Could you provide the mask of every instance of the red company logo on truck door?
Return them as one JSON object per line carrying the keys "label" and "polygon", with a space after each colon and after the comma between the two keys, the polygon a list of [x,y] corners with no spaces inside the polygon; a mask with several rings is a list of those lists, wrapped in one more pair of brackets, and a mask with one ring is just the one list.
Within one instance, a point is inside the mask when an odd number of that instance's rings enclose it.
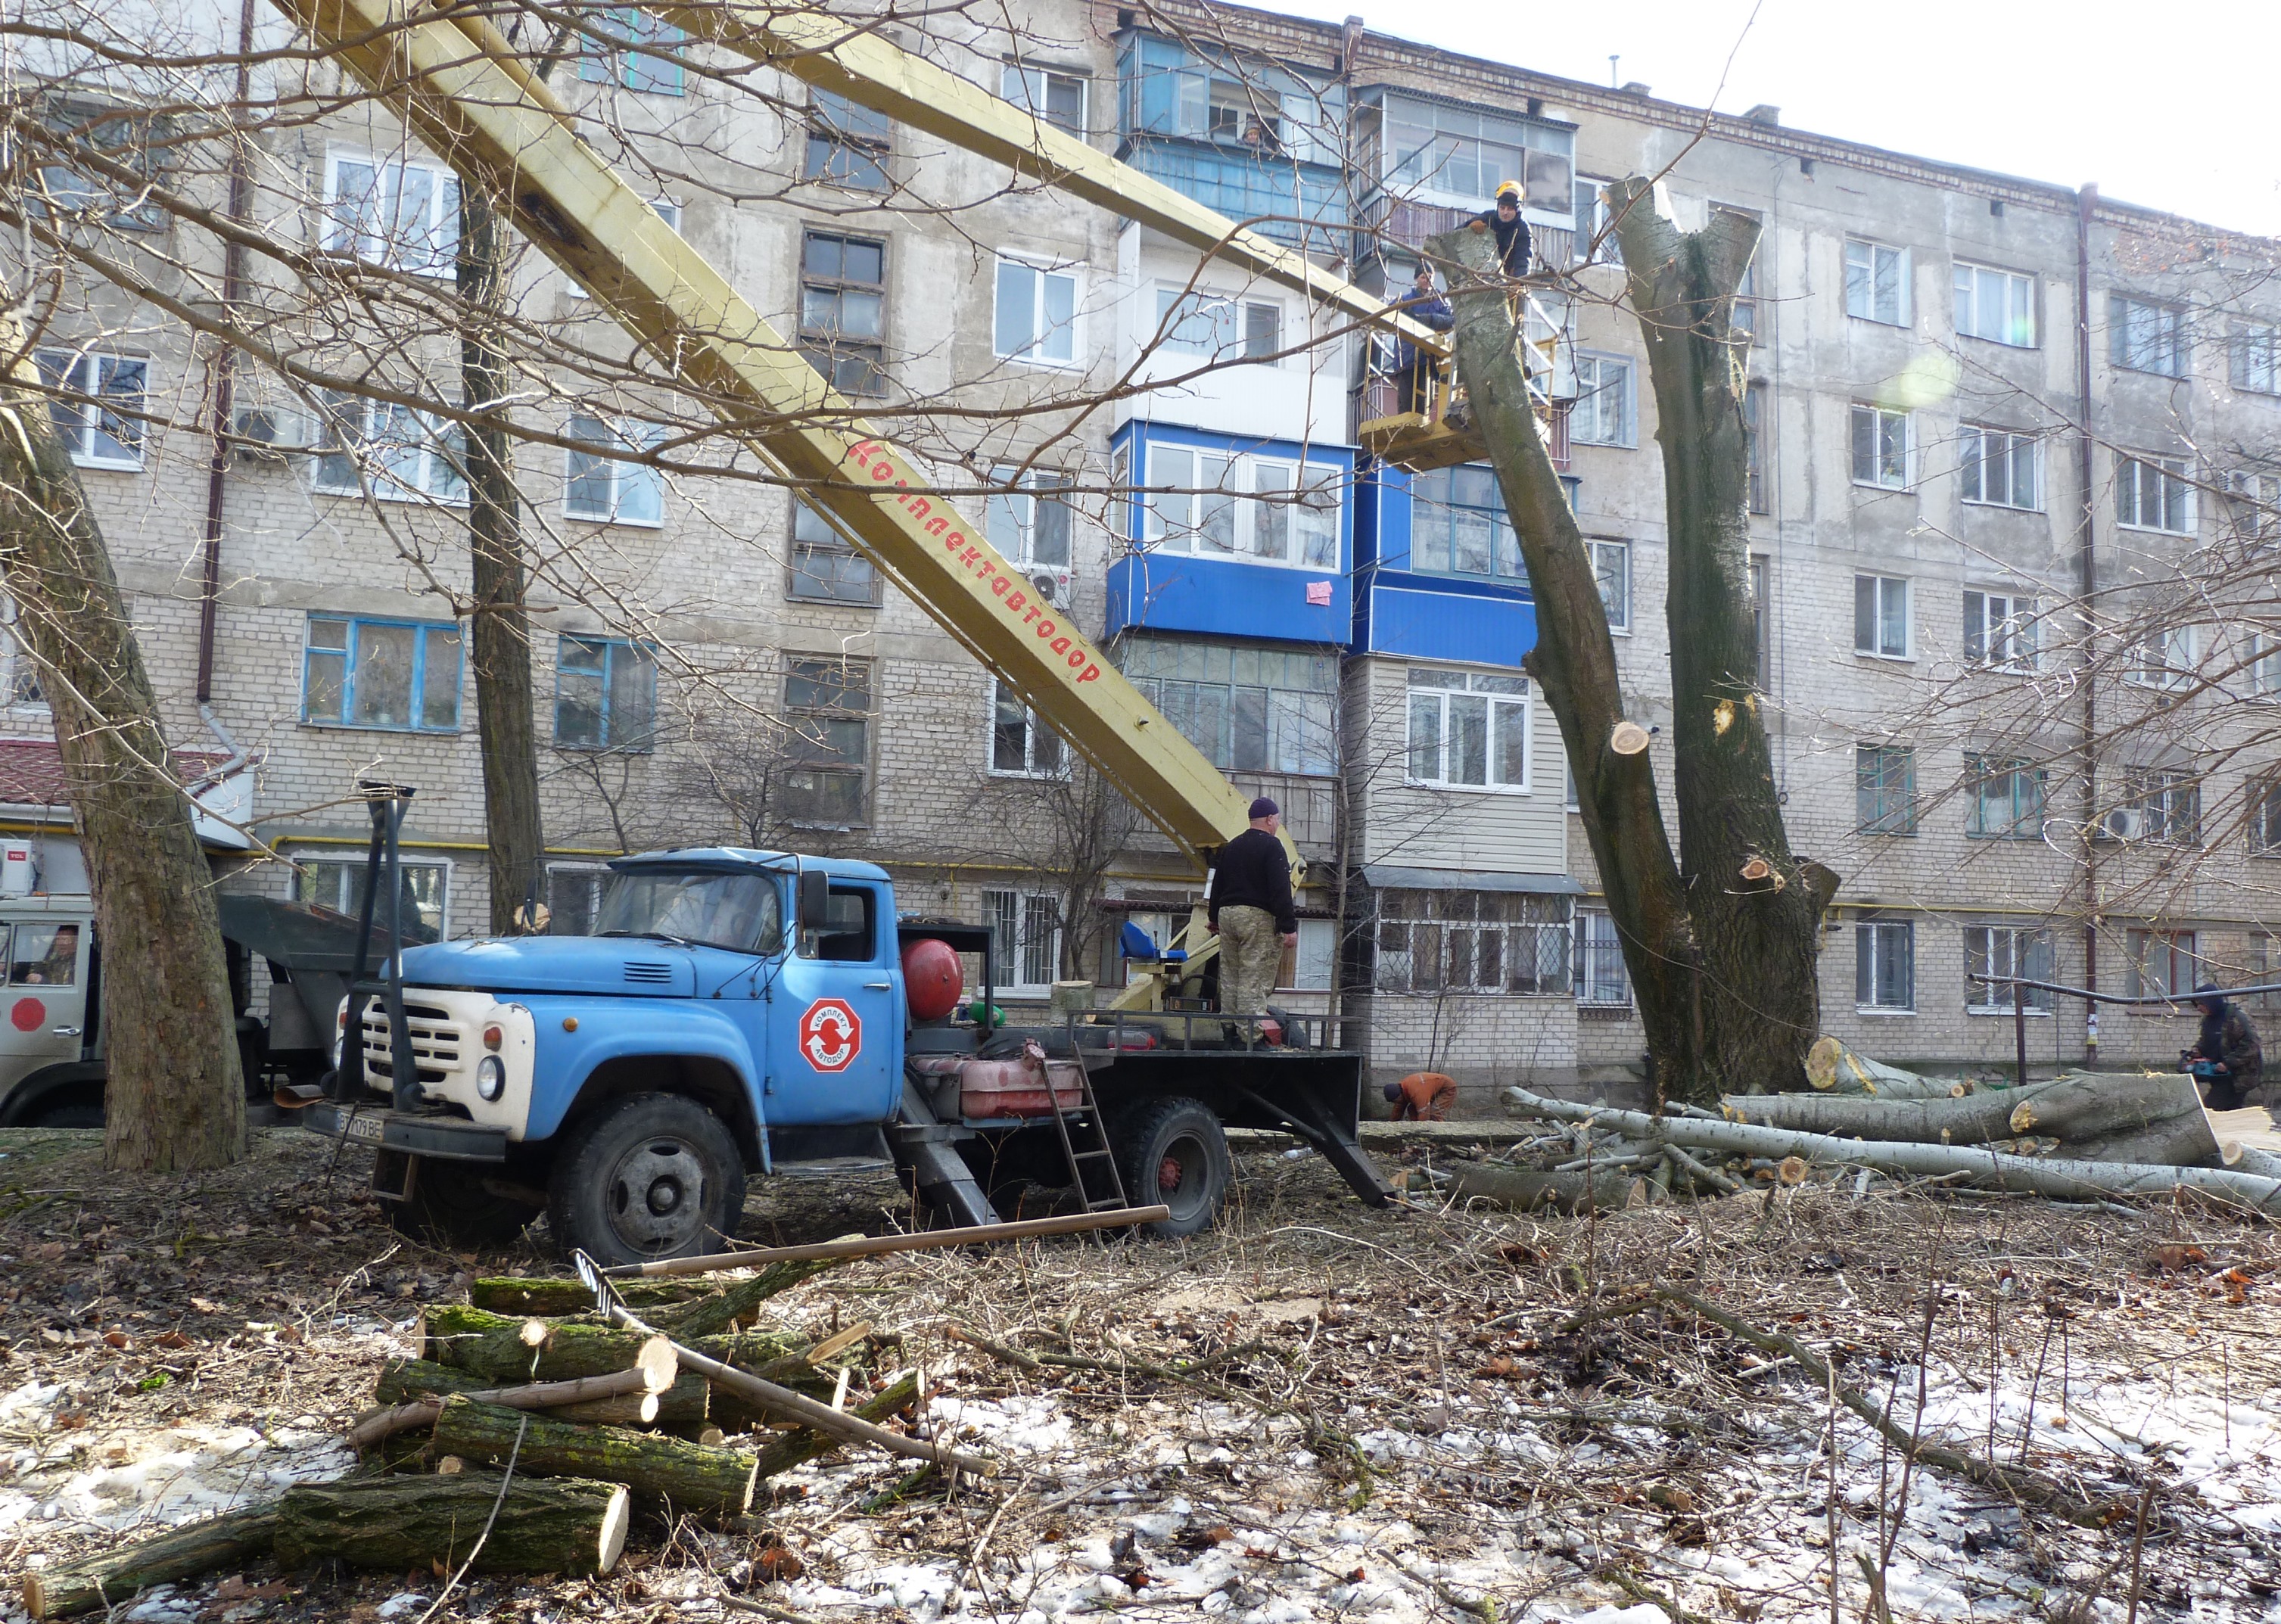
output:
{"label": "red company logo on truck door", "polygon": [[845,1071],[859,1055],[862,1045],[862,1022],[847,1001],[831,996],[816,1001],[806,1009],[798,1025],[798,1044],[802,1056],[818,1071],[831,1073]]}

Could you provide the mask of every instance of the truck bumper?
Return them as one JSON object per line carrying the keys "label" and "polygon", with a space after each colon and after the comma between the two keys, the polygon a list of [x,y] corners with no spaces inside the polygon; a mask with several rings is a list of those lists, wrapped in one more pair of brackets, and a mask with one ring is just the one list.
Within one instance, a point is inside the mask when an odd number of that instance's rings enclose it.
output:
{"label": "truck bumper", "polygon": [[427,1157],[476,1163],[504,1163],[509,1142],[505,1127],[482,1125],[455,1118],[409,1114],[374,1108],[353,1110],[329,1101],[312,1104],[300,1114],[303,1127],[324,1136]]}

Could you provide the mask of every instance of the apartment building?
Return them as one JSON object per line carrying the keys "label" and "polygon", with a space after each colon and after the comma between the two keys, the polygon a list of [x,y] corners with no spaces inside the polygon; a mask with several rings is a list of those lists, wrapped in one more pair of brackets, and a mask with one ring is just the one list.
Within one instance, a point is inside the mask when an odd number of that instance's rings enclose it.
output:
{"label": "apartment building", "polygon": [[[1668,721],[1661,471],[1643,353],[1598,188],[1628,173],[1660,174],[1682,225],[1744,210],[1765,233],[1748,290],[1752,551],[1766,689],[1793,842],[1845,877],[1821,955],[1828,1029],[1896,1062],[1988,1066],[2014,1052],[2009,995],[1974,972],[2163,994],[2271,963],[2281,805],[2261,702],[2281,696],[2281,623],[2240,590],[2270,531],[2281,445],[2274,246],[2092,196],[1720,115],[1266,11],[1037,5],[1002,30],[948,20],[902,42],[1343,274],[1403,293],[1420,244],[1519,178],[1545,282],[1527,312],[1555,402],[1552,446],[1594,553],[1635,715]],[[789,79],[719,77],[671,35],[629,32],[562,87],[684,233],[828,375],[979,508],[993,540],[1239,785],[1276,796],[1312,867],[1286,1001],[1336,1011],[1377,1074],[1449,1070],[1481,1107],[1504,1081],[1600,1087],[1641,1075],[1641,1032],[1567,788],[1558,732],[1522,667],[1536,623],[1516,543],[1484,466],[1409,471],[1358,450],[1385,358],[1306,301]],[[534,547],[534,654],[554,928],[584,927],[601,862],[630,847],[721,840],[858,853],[890,866],[914,911],[989,920],[1017,1001],[1072,967],[1121,981],[1108,924],[1170,930],[1197,885],[1146,819],[1088,792],[1066,746],[751,456],[684,434],[699,411],[550,264],[523,253],[514,282],[535,365],[518,466]],[[366,770],[420,785],[406,842],[414,902],[446,935],[489,925],[460,476],[451,428],[415,406],[329,397],[245,366],[233,449],[209,482],[212,350],[113,288],[54,325],[43,362],[74,398],[58,409],[104,521],[174,735],[230,798],[215,841],[246,825],[287,861],[227,857],[235,884],[350,902],[364,833],[348,788]],[[411,283],[450,273],[457,203],[450,171],[385,120],[349,111],[262,135],[255,212],[284,241]],[[456,400],[456,344],[374,342],[342,324],[314,347],[383,370],[399,400]],[[2035,1063],[2079,1060],[2091,1033],[2079,1001],[2035,998],[2025,1015]],[[2177,1018],[2108,1011],[2097,1032],[2102,1057],[2166,1058],[2183,1040]],[[208,238],[148,210],[139,229],[179,283],[220,282]],[[45,712],[12,665],[0,724],[35,754]],[[298,311],[303,285],[262,259],[250,305]],[[8,815],[62,839],[69,817],[27,790]]]}

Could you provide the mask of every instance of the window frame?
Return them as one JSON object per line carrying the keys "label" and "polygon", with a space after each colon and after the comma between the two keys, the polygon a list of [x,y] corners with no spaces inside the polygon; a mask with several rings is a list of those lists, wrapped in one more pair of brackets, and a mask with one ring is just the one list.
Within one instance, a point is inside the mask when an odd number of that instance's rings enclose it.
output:
{"label": "window frame", "polygon": [[[1573,910],[1571,962],[1576,1001],[1579,1009],[1631,1009],[1635,1001],[1621,948],[1621,936],[1608,909],[1577,906]],[[1606,926],[1603,940],[1597,925]],[[1607,975],[1612,963],[1612,980]]]}
{"label": "window frame", "polygon": [[1611,228],[1615,218],[1605,196],[1605,189],[1616,182],[1575,174],[1572,179],[1574,258],[1577,268],[1589,265],[1622,267],[1623,263],[1620,237]]}
{"label": "window frame", "polygon": [[[1916,1012],[1915,920],[1870,916],[1856,918],[1855,926],[1855,1009],[1857,1015],[1884,1017],[1914,1016]],[[1888,955],[1896,950],[1887,943],[1897,943],[1903,960],[1900,978],[1904,984],[1904,1002],[1878,1001],[1885,980]]]}
{"label": "window frame", "polygon": [[[1843,291],[1848,318],[1904,329],[1913,327],[1913,254],[1910,249],[1862,236],[1847,236],[1842,251]],[[1894,313],[1889,316],[1877,313],[1877,255],[1894,255]],[[1862,277],[1857,283],[1856,249],[1863,251]],[[1864,293],[1857,309],[1857,288]]]}
{"label": "window frame", "polygon": [[[282,853],[291,869],[290,893],[294,900],[332,909],[354,920],[361,908],[357,884],[368,871],[364,858],[311,852],[287,840]],[[415,872],[433,873],[438,880],[436,932],[437,940],[449,940],[450,907],[453,893],[456,864],[452,859],[404,854],[400,862],[407,883]],[[304,878],[316,878],[315,870],[327,870],[336,881],[334,891],[341,904],[304,895]],[[417,918],[416,893],[408,882],[403,891]],[[375,925],[385,929],[384,913],[375,907]]]}
{"label": "window frame", "polygon": [[[1585,540],[1611,632],[1627,638],[1632,634],[1633,544],[1627,538],[1589,537]],[[1610,575],[1604,565],[1604,550],[1610,550],[1620,563],[1620,584],[1616,589],[1618,601],[1611,601]]]}
{"label": "window frame", "polygon": [[[329,146],[325,155],[324,184],[320,207],[319,246],[322,251],[393,271],[438,280],[456,277],[460,227],[459,176],[447,165],[400,154],[385,156],[352,146]],[[339,175],[344,164],[373,171],[375,206],[393,217],[398,212],[405,174],[416,170],[429,180],[429,219],[417,229],[425,241],[424,251],[416,256],[407,252],[402,220],[395,220],[395,232],[364,231],[360,220],[344,213]],[[365,252],[367,236],[380,248],[376,255]],[[393,190],[386,182],[393,174]]]}
{"label": "window frame", "polygon": [[[1998,755],[1969,751],[1965,757],[1966,839],[2041,841],[2048,813],[2049,768],[2023,757]],[[2001,781],[2007,787],[2003,797],[2010,809],[1999,826],[1991,827],[1985,815],[1991,800],[1990,791]]]}
{"label": "window frame", "polygon": [[[893,120],[830,91],[811,87],[805,115],[800,182],[875,196],[894,189],[889,165],[893,157]],[[876,185],[862,178],[866,174],[876,176]]]}
{"label": "window frame", "polygon": [[[1334,656],[1288,646],[1241,646],[1212,638],[1131,637],[1120,640],[1114,655],[1126,678],[1217,767],[1226,773],[1272,773],[1293,777],[1331,778],[1340,771],[1342,692]],[[1257,760],[1242,759],[1243,751],[1256,745]]]}
{"label": "window frame", "polygon": [[[1958,336],[2015,349],[2032,350],[2040,347],[2038,282],[2034,275],[1960,259],[1952,264],[1953,315]],[[1976,323],[1984,318],[1982,278],[2001,278],[2007,306],[2013,284],[2024,285],[2024,310],[2028,335],[2023,340],[1982,330]],[[2014,318],[2007,308],[1999,324],[2008,325]],[[1963,307],[1968,298],[1974,309],[1969,321]],[[1969,290],[1963,285],[1968,276],[1973,283]]]}
{"label": "window frame", "polygon": [[[1090,131],[1092,74],[1085,69],[1024,61],[1016,57],[1001,61],[1000,98],[1031,113],[1037,120],[1084,140]],[[1053,81],[1064,79],[1078,87],[1078,109],[1074,124],[1054,116],[1051,112]],[[1045,104],[1040,106],[1029,81],[1031,75],[1040,76]],[[1009,93],[1018,81],[1020,95]]]}
{"label": "window frame", "polygon": [[2269,858],[2281,857],[2281,773],[2269,773],[2250,777],[2246,787],[2245,833],[2250,855]]}
{"label": "window frame", "polygon": [[1771,396],[1769,383],[1764,380],[1747,380],[1742,402],[1744,423],[1746,466],[1745,507],[1748,514],[1765,515],[1771,513],[1770,483],[1767,476],[1766,424]]}
{"label": "window frame", "polygon": [[[303,726],[367,731],[417,733],[437,737],[456,735],[463,731],[465,674],[468,654],[465,628],[456,621],[435,622],[405,617],[308,611],[305,615],[304,653],[298,723]],[[449,633],[457,645],[452,674],[452,718],[449,725],[430,725],[421,720],[398,724],[351,720],[355,706],[355,684],[361,633],[368,628],[412,630],[415,634],[413,661],[407,681],[406,715],[423,718],[428,712],[429,650],[434,634]],[[341,661],[338,718],[313,716],[310,709],[312,658],[336,654]],[[309,640],[316,623],[341,623],[344,627],[343,646],[337,650],[315,645]]]}
{"label": "window frame", "polygon": [[2124,777],[2128,806],[2141,812],[2146,821],[2145,832],[2138,838],[2143,843],[2192,848],[2202,846],[2202,789],[2207,775],[2194,768],[2162,765],[2126,769]]}
{"label": "window frame", "polygon": [[[1000,360],[1059,371],[1082,371],[1086,360],[1083,328],[1084,267],[1080,263],[1002,251],[996,252],[993,281],[992,339],[994,354]],[[1011,349],[1005,347],[1003,326],[1007,300],[1006,273],[1009,267],[1026,273],[1032,281],[1027,341]],[[1057,329],[1051,321],[1047,283],[1056,277],[1070,283],[1069,314]],[[1056,331],[1064,336],[1068,353],[1059,357],[1043,352],[1043,347]]]}
{"label": "window frame", "polygon": [[[2000,982],[1978,982],[1972,978],[1976,967],[1982,974],[2013,974],[2030,980],[2055,980],[2055,949],[2052,932],[2048,928],[1994,924],[1968,924],[1964,926],[1965,1011],[1968,1016],[2012,1016],[2019,1012],[2031,1017],[2052,1017],[2055,1013],[2055,994],[2042,989],[2026,988],[2024,1001],[2012,996],[2018,989]],[[2003,938],[2003,958],[2009,970],[1999,971],[1998,938]]]}
{"label": "window frame", "polygon": [[[1537,996],[1574,999],[1574,905],[1567,896],[1543,893],[1390,888],[1375,893],[1369,924],[1373,947],[1371,991],[1398,996]],[[1482,938],[1495,936],[1495,974],[1488,975]],[[1420,976],[1420,951],[1433,960],[1431,969]],[[1460,934],[1468,939],[1461,954],[1452,940]],[[1462,961],[1463,980],[1452,975]],[[1521,969],[1523,942],[1528,964]]]}
{"label": "window frame", "polygon": [[[1179,353],[1200,356],[1217,365],[1280,367],[1285,311],[1280,300],[1251,298],[1204,286],[1156,282],[1156,312],[1143,348],[1155,354]],[[1210,330],[1200,336],[1189,329],[1201,319]]]}
{"label": "window frame", "polygon": [[[566,421],[566,438],[596,449],[565,448],[564,518],[579,522],[658,530],[664,527],[665,483],[662,470],[652,464],[607,455],[602,448],[614,445],[638,455],[655,449],[669,431],[662,426],[635,418],[605,416],[587,412],[573,412]],[[582,477],[592,477],[599,472],[607,474],[609,497],[607,512],[580,512],[572,504],[572,495]],[[629,490],[645,482],[652,493],[656,511],[653,517],[627,514],[624,509]],[[592,423],[609,436],[608,440],[583,437],[577,432],[580,423]],[[578,464],[582,459],[594,466],[582,473]]]}
{"label": "window frame", "polygon": [[[1914,414],[1907,410],[1885,406],[1870,402],[1851,402],[1849,415],[1849,466],[1852,483],[1857,487],[1891,491],[1906,491],[1914,487]],[[1898,429],[1898,458],[1891,480],[1883,477],[1888,463],[1887,429],[1897,422]],[[1865,474],[1863,429],[1865,416],[1868,420],[1867,461]]]}
{"label": "window frame", "polygon": [[[465,476],[465,429],[455,419],[370,397],[329,391],[321,392],[311,488],[316,494],[460,508],[472,499]],[[390,439],[374,429],[375,421],[416,425],[418,439]],[[418,454],[417,476],[409,482],[398,473],[392,459],[409,452]],[[329,466],[342,459],[347,462],[352,476],[345,481],[333,478]]]}
{"label": "window frame", "polygon": [[[870,826],[872,812],[880,662],[870,658],[786,651],[781,684],[786,734],[783,754],[785,802],[795,793],[793,779],[802,774],[819,778],[851,780],[855,784],[856,816],[844,823],[818,816],[813,805],[806,814],[785,808],[785,821],[796,827],[847,829]],[[862,760],[852,761],[822,737],[802,732],[802,722],[818,726],[854,722],[862,727]],[[816,699],[795,700],[793,684],[807,682],[817,694],[836,694],[841,701],[859,691],[853,678],[860,675],[862,708]]]}
{"label": "window frame", "polygon": [[[1441,578],[1527,585],[1527,574],[1518,536],[1497,490],[1494,472],[1484,464],[1463,464],[1414,475],[1410,484],[1411,513],[1410,569]],[[1484,531],[1489,568],[1478,571],[1458,568],[1455,564],[1466,531],[1460,515],[1473,515],[1475,527]],[[1458,500],[1460,476],[1485,483],[1488,499],[1480,502]],[[1430,540],[1450,562],[1424,562],[1422,549]],[[1437,495],[1427,490],[1427,481],[1434,481]],[[1421,522],[1421,514],[1434,522]]]}
{"label": "window frame", "polygon": [[[1407,786],[1440,792],[1525,796],[1534,794],[1534,684],[1526,675],[1420,663],[1404,667],[1403,782]],[[1447,776],[1454,748],[1451,699],[1467,700],[1478,697],[1483,700],[1481,719],[1482,781],[1478,783]],[[1520,714],[1521,779],[1517,783],[1501,780],[1499,713],[1517,708]],[[1424,776],[1418,770],[1422,746],[1417,731],[1419,700],[1438,694],[1436,731],[1431,744],[1435,772]],[[1465,679],[1464,688],[1418,680],[1433,675]],[[1475,683],[1518,684],[1518,687],[1475,687]]]}
{"label": "window frame", "polygon": [[[985,499],[985,528],[990,542],[1009,561],[1025,569],[1069,574],[1073,570],[1078,512],[1070,498],[1077,481],[1070,475],[1052,469],[1023,469],[1012,465],[998,465],[990,471],[994,489]],[[1041,532],[1058,528],[1063,556],[1057,560],[1040,556],[1039,541]],[[1055,510],[1061,515],[1055,524],[1045,523],[1045,514]]]}
{"label": "window frame", "polygon": [[[1345,491],[1350,470],[1338,464],[1315,462],[1276,453],[1152,440],[1147,444],[1142,549],[1181,556],[1303,571],[1313,575],[1344,573],[1346,550]],[[1305,557],[1307,540],[1325,538],[1320,524],[1303,534],[1302,509],[1317,515],[1328,512],[1330,559]],[[1260,516],[1281,509],[1282,553],[1273,557],[1261,553]],[[1215,507],[1226,509],[1226,548],[1210,541]],[[1262,486],[1263,468],[1285,469],[1296,483]],[[1159,468],[1159,459],[1189,458],[1186,479]],[[1208,463],[1218,464],[1218,483],[1207,481]],[[1173,515],[1183,509],[1189,517],[1175,523]]]}
{"label": "window frame", "polygon": [[[1579,350],[1574,353],[1578,392],[1569,412],[1569,437],[1572,444],[1619,448],[1636,447],[1635,408],[1637,368],[1632,358],[1621,354]],[[1614,423],[1607,423],[1609,403],[1602,398],[1609,386],[1603,373],[1613,369],[1618,385],[1613,404]],[[1588,413],[1602,421],[1593,425],[1596,434],[1588,434],[1581,429]],[[1597,437],[1597,429],[1613,429],[1605,437]]]}
{"label": "window frame", "polygon": [[[1001,677],[993,677],[985,739],[986,771],[992,778],[1058,781],[1068,779],[1072,752],[1065,740]],[[1021,749],[1022,765],[1011,767],[1001,764],[1000,746],[1007,741],[1007,728],[1017,724],[1022,730]],[[1039,762],[1040,739],[1051,741],[1052,761]]]}
{"label": "window frame", "polygon": [[[638,6],[611,6],[590,14],[579,50],[579,78],[583,82],[602,84],[638,93],[677,97],[685,95],[684,65],[671,51],[689,43],[689,36],[678,27],[657,20]],[[656,82],[637,82],[637,78],[649,78]]]}
{"label": "window frame", "polygon": [[1983,670],[2017,674],[2033,673],[2038,668],[2040,656],[2040,600],[2009,588],[1967,586],[1962,589],[1963,653],[1967,663]]}
{"label": "window frame", "polygon": [[[847,540],[827,514],[806,501],[798,491],[790,494],[789,542],[786,555],[786,597],[789,601],[876,609],[882,602],[882,577],[870,558]],[[804,577],[824,582],[824,573],[812,568],[803,570],[803,558],[811,561],[819,557],[851,561],[862,567],[862,597],[829,591],[804,591],[800,585]],[[819,534],[802,536],[803,514]]]}
{"label": "window frame", "polygon": [[[2176,379],[2187,377],[2192,370],[2192,344],[2184,305],[2110,290],[2107,302],[2108,362],[2117,369]],[[2163,319],[2156,325],[2161,329],[2149,336],[2166,351],[2162,355],[2149,354],[2131,332],[2135,313],[2150,313]]]}
{"label": "window frame", "polygon": [[[811,367],[840,393],[859,398],[878,398],[888,393],[887,349],[892,306],[889,296],[892,278],[890,239],[804,224],[798,240],[796,274],[799,305],[796,314],[796,344]],[[808,295],[812,291],[831,294],[838,302],[849,293],[876,296],[878,306],[878,332],[873,338],[849,338],[842,328],[828,328],[808,322]],[[878,251],[880,280],[874,283],[846,275],[847,249],[851,244]],[[842,268],[837,275],[810,270],[809,248],[826,243],[837,244]],[[862,371],[851,376],[843,368],[850,360],[865,364]]]}
{"label": "window frame", "polygon": [[2236,391],[2266,396],[2281,396],[2281,326],[2245,319],[2237,321],[2228,336],[2228,377]]}
{"label": "window frame", "polygon": [[[152,357],[93,345],[69,348],[50,347],[35,351],[35,363],[47,390],[50,422],[59,437],[66,439],[69,458],[77,468],[136,473],[146,468],[150,432],[148,419]],[[121,367],[140,368],[141,386],[132,396],[116,396],[104,386]],[[101,402],[114,398],[131,406],[126,416],[108,409]],[[95,449],[101,439],[124,448],[115,458]]]}
{"label": "window frame", "polygon": [[2125,668],[2124,679],[2133,685],[2167,692],[2179,692],[2192,687],[2199,678],[2200,654],[2199,628],[2192,623],[2164,626],[2133,643],[2129,650],[2130,664]]}
{"label": "window frame", "polygon": [[[1988,425],[1968,423],[1959,426],[1958,477],[1960,499],[1968,505],[2033,513],[2045,512],[2042,437],[2027,432]],[[2002,441],[2003,497],[1990,496],[1989,467],[1997,460],[1992,453],[1992,442]],[[2030,499],[2024,503],[2013,499],[2019,488],[2019,459],[2025,453]]]}
{"label": "window frame", "polygon": [[[993,967],[1006,978],[994,990],[1008,996],[1050,994],[1052,983],[1060,977],[1062,927],[1059,917],[1059,899],[1046,892],[993,886],[980,892],[985,925],[991,934]],[[1019,973],[1027,967],[1023,961],[1035,950],[1041,950],[1048,963],[1048,973],[1043,979],[1032,980]],[[1011,903],[1013,941],[1001,940],[1001,913],[1006,903]],[[1040,923],[1043,915],[1048,940],[1042,944],[1036,941],[1032,929]]]}
{"label": "window frame", "polygon": [[[1913,584],[1912,579],[1857,571],[1855,575],[1854,653],[1860,657],[1904,661],[1914,660],[1916,653],[1914,631]],[[1898,588],[1901,646],[1898,650],[1885,646],[1884,636],[1891,615],[1889,588]],[[1873,583],[1869,618],[1864,622],[1863,586]],[[1869,627],[1868,646],[1864,646],[1864,626]]]}
{"label": "window frame", "polygon": [[51,707],[40,685],[37,663],[23,643],[18,630],[21,609],[14,596],[0,592],[0,713],[35,713],[51,717]]}
{"label": "window frame", "polygon": [[[1914,746],[1892,742],[1856,742],[1854,783],[1856,800],[1853,832],[1858,835],[1914,837],[1919,831],[1914,772],[1916,753]],[[1899,784],[1892,782],[1898,766]]]}
{"label": "window frame", "polygon": [[[576,860],[547,860],[544,866],[545,880],[544,901],[549,913],[546,934],[576,937],[589,935],[598,909],[602,882],[611,871],[607,862]],[[583,883],[589,893],[585,901],[587,932],[575,932],[558,929],[564,913],[556,901],[558,883],[566,886]]]}
{"label": "window frame", "polygon": [[[555,749],[590,754],[647,754],[656,750],[656,647],[633,639],[600,634],[560,632],[557,638],[552,743]],[[596,710],[601,736],[592,742],[565,739],[563,730],[563,677],[567,672],[575,677],[590,675],[583,669],[566,665],[566,656],[573,644],[602,652],[602,663],[599,671],[599,701]],[[638,664],[646,713],[639,733],[632,739],[619,739],[612,723],[619,698],[617,669],[622,658]]]}
{"label": "window frame", "polygon": [[[37,117],[50,143],[81,146],[97,152],[111,164],[135,174],[150,187],[166,179],[166,157],[175,150],[178,120],[104,97],[56,91],[37,96]],[[91,213],[117,182],[75,169],[66,160],[32,165],[36,179],[27,203],[44,215]],[[104,213],[100,221],[106,228],[153,234],[167,230],[172,217],[161,203],[145,194],[129,207]],[[125,126],[126,140],[104,141],[104,133]]]}
{"label": "window frame", "polygon": [[[2146,925],[2127,927],[2124,933],[2124,959],[2128,995],[2135,997],[2158,996],[2174,1003],[2185,1003],[2192,998],[2192,988],[2202,980],[2205,960],[2199,948],[2198,931]],[[2162,954],[2163,985],[2150,987],[2147,969],[2150,958],[2157,949]],[[2179,973],[2182,955],[2185,971]]]}
{"label": "window frame", "polygon": [[[2165,535],[2193,536],[2199,533],[2200,515],[2192,458],[2115,452],[2115,521],[2119,528]],[[2146,522],[2148,502],[2146,483],[2150,475],[2158,480],[2153,502],[2161,516],[2155,523]],[[2176,527],[2169,522],[2174,490],[2184,516]]]}

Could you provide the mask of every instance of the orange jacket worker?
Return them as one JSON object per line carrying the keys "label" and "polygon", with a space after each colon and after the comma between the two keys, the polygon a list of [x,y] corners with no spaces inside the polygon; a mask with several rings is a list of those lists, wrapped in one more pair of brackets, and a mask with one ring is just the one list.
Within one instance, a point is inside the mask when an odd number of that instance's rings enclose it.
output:
{"label": "orange jacket worker", "polygon": [[1399,1081],[1385,1085],[1385,1099],[1396,1106],[1395,1120],[1442,1121],[1457,1101],[1458,1090],[1455,1080],[1446,1074],[1427,1071],[1410,1074]]}

